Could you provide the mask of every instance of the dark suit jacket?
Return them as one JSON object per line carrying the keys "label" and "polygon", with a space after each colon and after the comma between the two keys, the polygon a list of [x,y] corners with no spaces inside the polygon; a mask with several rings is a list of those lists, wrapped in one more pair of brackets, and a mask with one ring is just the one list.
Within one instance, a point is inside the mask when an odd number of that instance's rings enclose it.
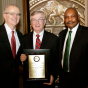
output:
{"label": "dark suit jacket", "polygon": [[[69,59],[70,67],[69,65],[70,69],[69,76],[69,81],[68,79],[69,83],[69,88],[86,88],[86,87],[88,84],[88,27],[86,27],[79,25],[79,26],[76,33],[73,43]],[[60,80],[60,84],[62,84],[67,81],[66,76],[62,69],[61,64],[62,57],[62,53],[65,37],[67,32],[67,28],[66,30],[63,30],[59,35],[59,45],[60,43],[59,48],[59,68]]]}
{"label": "dark suit jacket", "polygon": [[[10,88],[14,88],[14,86],[17,85],[16,87],[15,88],[19,88],[17,86],[18,86],[19,79],[18,81],[19,77],[19,69],[20,55],[22,51],[21,45],[20,46],[18,50],[17,54],[15,58],[15,60],[14,60],[11,49],[10,45],[6,31],[5,26],[4,28],[4,24],[0,26],[0,86],[1,84],[3,88],[7,88],[6,87]],[[20,43],[21,44],[22,34],[17,30],[16,30]],[[13,85],[11,84],[15,83],[15,85]],[[15,80],[14,77],[14,73],[15,75]]]}
{"label": "dark suit jacket", "polygon": [[[51,75],[55,76],[57,72],[57,67],[58,53],[58,49],[59,51],[58,46],[58,40],[57,42],[58,38],[56,35],[55,35],[46,31],[44,31],[44,33],[41,45],[40,49],[50,49],[50,62],[49,75]],[[24,36],[24,42],[25,44],[24,47],[25,45],[24,49],[33,49],[33,32],[30,33],[25,35]],[[37,84],[34,88],[43,88],[44,87],[45,88],[45,85],[38,84],[42,86],[37,86]],[[56,86],[54,85],[52,88],[53,88]],[[33,88],[33,87],[32,85],[30,88],[32,87]],[[30,85],[29,83],[28,85]],[[46,87],[48,87],[47,85]],[[33,83],[33,85],[34,85],[34,84]]]}

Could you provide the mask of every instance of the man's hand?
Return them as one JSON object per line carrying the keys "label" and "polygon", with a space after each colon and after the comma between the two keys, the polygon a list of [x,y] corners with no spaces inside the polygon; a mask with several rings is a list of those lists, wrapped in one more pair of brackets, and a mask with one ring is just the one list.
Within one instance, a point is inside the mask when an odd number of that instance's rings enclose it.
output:
{"label": "man's hand", "polygon": [[44,83],[42,84],[51,85],[53,82],[54,78],[51,74],[50,79],[50,83]]}
{"label": "man's hand", "polygon": [[25,61],[27,57],[25,54],[21,54],[20,58],[21,62]]}

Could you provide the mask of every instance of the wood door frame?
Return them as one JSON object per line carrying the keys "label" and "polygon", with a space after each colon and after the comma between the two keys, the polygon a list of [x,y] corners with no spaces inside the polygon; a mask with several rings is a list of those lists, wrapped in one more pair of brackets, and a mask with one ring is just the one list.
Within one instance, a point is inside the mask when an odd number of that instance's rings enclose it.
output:
{"label": "wood door frame", "polygon": [[29,11],[29,0],[23,0],[23,28],[24,32],[23,30],[24,34],[25,34],[29,32],[30,32],[30,24]]}

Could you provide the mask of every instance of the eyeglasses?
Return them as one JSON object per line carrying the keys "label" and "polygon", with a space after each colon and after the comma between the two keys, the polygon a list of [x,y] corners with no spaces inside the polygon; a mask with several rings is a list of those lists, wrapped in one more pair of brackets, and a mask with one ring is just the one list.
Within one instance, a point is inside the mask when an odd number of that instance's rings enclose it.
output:
{"label": "eyeglasses", "polygon": [[4,13],[6,14],[10,14],[12,16],[16,15],[17,16],[21,16],[21,13],[17,13],[9,12]]}
{"label": "eyeglasses", "polygon": [[30,20],[35,23],[35,22],[39,21],[37,22],[44,22],[42,21],[46,19],[37,19],[39,20],[35,19]]}

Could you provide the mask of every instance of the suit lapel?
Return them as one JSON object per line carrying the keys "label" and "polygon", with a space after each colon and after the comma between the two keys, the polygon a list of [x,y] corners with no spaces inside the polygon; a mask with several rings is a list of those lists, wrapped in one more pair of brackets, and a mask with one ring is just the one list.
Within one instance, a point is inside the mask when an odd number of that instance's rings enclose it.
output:
{"label": "suit lapel", "polygon": [[33,32],[29,33],[30,34],[26,37],[27,39],[27,46],[25,46],[29,49],[33,49]]}
{"label": "suit lapel", "polygon": [[17,35],[20,43],[21,45],[21,41],[22,39],[17,29],[16,28]]}
{"label": "suit lapel", "polygon": [[9,50],[12,55],[12,53],[11,48],[8,37],[6,31],[5,26],[4,28],[4,23],[1,27],[1,30],[0,35],[2,38],[2,42],[4,42],[8,50],[8,52]]}
{"label": "suit lapel", "polygon": [[33,32],[32,32],[29,37],[28,39],[30,40],[29,45],[32,50],[33,48]]}
{"label": "suit lapel", "polygon": [[21,47],[22,37],[21,38],[20,34],[16,28],[17,35],[20,43],[20,46],[19,47],[16,55],[17,55]]}
{"label": "suit lapel", "polygon": [[46,46],[48,39],[49,39],[46,31],[44,31],[44,33],[41,45],[40,49],[44,49]]}
{"label": "suit lapel", "polygon": [[81,36],[82,32],[81,33],[82,29],[82,26],[80,24],[79,26],[76,33],[73,43],[71,51],[71,54],[75,48],[78,44],[81,39],[80,40]]}
{"label": "suit lapel", "polygon": [[65,29],[62,35],[60,41],[61,39],[60,44],[61,42],[61,47],[60,47],[62,52],[64,44],[64,43],[67,31],[67,29]]}

